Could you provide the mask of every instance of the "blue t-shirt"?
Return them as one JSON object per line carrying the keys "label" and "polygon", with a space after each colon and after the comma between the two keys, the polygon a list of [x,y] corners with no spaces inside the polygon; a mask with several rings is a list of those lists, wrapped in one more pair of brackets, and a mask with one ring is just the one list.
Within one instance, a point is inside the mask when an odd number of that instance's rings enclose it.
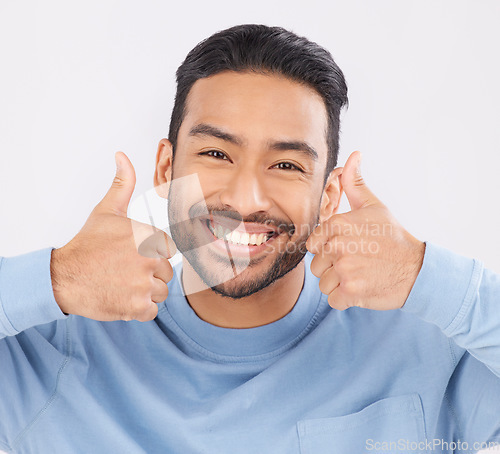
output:
{"label": "blue t-shirt", "polygon": [[355,454],[366,452],[475,452],[500,439],[500,276],[484,268],[480,263],[427,242],[422,269],[402,310],[378,311],[356,308],[340,311],[330,308],[310,270],[311,253],[305,256],[305,281],[298,301],[286,316],[270,324],[248,329],[219,328],[200,319],[186,301],[179,279],[182,264],[176,265],[174,278],[169,282],[169,297],[159,305],[159,315],[151,322],[101,322],[62,313],[54,299],[50,276],[50,248],[0,260],[0,395],[0,448],[8,452],[45,454],[190,453]]}

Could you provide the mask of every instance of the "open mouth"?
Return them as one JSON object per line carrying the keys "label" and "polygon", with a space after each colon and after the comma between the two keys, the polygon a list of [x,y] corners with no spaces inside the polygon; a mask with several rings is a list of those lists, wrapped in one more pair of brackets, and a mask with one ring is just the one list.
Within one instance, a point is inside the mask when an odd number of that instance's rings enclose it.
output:
{"label": "open mouth", "polygon": [[211,231],[215,238],[237,245],[250,246],[259,246],[265,243],[271,239],[279,235],[279,232],[273,231],[254,233],[242,232],[235,230],[231,230],[219,224],[214,225],[209,218],[205,220],[208,229]]}

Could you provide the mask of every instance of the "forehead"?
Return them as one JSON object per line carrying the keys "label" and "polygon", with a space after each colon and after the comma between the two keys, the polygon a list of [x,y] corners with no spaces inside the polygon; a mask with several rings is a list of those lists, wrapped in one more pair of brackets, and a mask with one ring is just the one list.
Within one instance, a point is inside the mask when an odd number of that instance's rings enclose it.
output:
{"label": "forehead", "polygon": [[311,144],[319,151],[326,153],[326,140],[327,116],[324,102],[320,95],[311,87],[290,80],[278,75],[267,75],[251,73],[238,73],[229,71],[196,81],[189,93],[186,105],[186,115],[179,131],[179,136],[185,136],[191,127],[199,123],[208,123],[225,129],[244,138],[249,143],[279,138],[286,138],[306,141]]}

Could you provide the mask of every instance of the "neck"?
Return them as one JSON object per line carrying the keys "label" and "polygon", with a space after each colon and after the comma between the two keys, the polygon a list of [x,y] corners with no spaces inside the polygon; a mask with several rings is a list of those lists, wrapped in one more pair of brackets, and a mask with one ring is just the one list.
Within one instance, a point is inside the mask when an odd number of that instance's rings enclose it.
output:
{"label": "neck", "polygon": [[199,289],[202,282],[187,260],[183,257],[182,284],[185,290],[186,299],[199,318],[211,324],[226,328],[251,328],[271,323],[283,317],[292,310],[301,292],[304,281],[304,264],[303,260],[291,271],[265,288],[247,297],[234,299],[220,295],[204,285],[205,289],[191,294],[188,289]]}

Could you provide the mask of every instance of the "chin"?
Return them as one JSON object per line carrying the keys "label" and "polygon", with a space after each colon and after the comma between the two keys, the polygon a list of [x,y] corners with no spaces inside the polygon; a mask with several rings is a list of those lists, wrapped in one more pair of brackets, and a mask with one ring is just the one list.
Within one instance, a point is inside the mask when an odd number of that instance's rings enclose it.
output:
{"label": "chin", "polygon": [[215,285],[209,285],[210,280],[200,274],[197,269],[193,267],[197,273],[207,286],[216,293],[224,297],[235,299],[240,299],[248,297],[269,287],[295,269],[305,256],[305,252],[296,252],[296,253],[278,257],[274,261],[273,265],[265,272],[259,271],[252,266],[250,266],[237,276],[225,282]]}

